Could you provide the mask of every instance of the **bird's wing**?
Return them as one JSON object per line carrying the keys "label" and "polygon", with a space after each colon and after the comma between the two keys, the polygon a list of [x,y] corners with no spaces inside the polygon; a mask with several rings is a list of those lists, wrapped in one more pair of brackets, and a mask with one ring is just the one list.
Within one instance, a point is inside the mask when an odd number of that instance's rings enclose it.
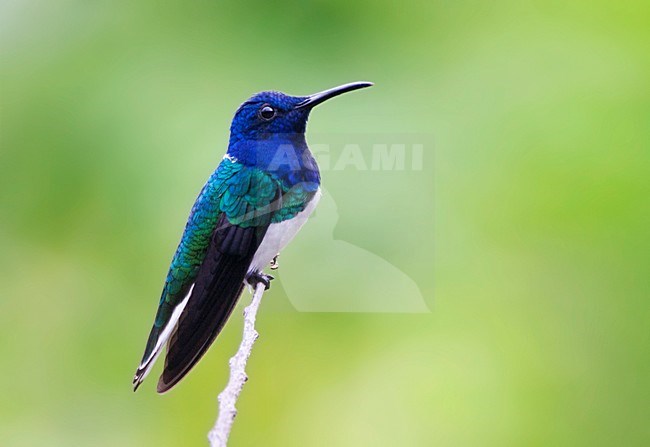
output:
{"label": "bird's wing", "polygon": [[272,177],[257,169],[244,166],[226,159],[220,165],[202,191],[193,208],[182,239],[170,267],[158,310],[141,363],[134,378],[134,384],[136,389],[148,373],[165,343],[169,342],[165,369],[158,388],[160,392],[166,391],[179,381],[200,358],[219,332],[233,308],[241,291],[248,266],[270,222],[275,198],[278,194],[278,183]]}
{"label": "bird's wing", "polygon": [[251,227],[245,228],[229,224],[224,213],[220,222],[223,226],[215,231],[205,259],[198,274],[192,294],[184,310],[181,314],[175,329],[168,343],[164,369],[158,383],[158,393],[166,392],[179,382],[200,359],[207,350],[221,330],[235,306],[244,286],[244,280],[253,256],[263,237],[267,227]]}

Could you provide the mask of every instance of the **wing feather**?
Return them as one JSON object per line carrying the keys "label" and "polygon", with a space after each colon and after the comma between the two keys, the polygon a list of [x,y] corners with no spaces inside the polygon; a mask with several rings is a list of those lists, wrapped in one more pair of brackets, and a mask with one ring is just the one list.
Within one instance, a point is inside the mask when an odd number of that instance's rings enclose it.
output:
{"label": "wing feather", "polygon": [[205,259],[197,276],[194,291],[181,315],[174,333],[169,342],[164,369],[158,383],[157,392],[163,393],[169,390],[185,376],[204,354],[220,332],[235,306],[244,286],[244,280],[252,259],[264,236],[267,227],[254,227],[244,228],[229,224],[224,214],[213,237]]}

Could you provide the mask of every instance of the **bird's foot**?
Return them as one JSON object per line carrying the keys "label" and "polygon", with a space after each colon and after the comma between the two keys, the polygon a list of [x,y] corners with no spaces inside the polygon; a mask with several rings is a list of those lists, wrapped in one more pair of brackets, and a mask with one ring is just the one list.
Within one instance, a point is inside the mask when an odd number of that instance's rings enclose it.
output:
{"label": "bird's foot", "polygon": [[275,257],[271,260],[270,265],[270,269],[275,270],[279,268],[278,258],[279,258],[280,253],[279,253],[275,255]]}
{"label": "bird's foot", "polygon": [[246,278],[246,282],[254,289],[258,286],[256,285],[260,283],[264,284],[266,290],[270,289],[270,282],[275,278],[271,275],[267,275],[262,272],[253,272],[248,274]]}

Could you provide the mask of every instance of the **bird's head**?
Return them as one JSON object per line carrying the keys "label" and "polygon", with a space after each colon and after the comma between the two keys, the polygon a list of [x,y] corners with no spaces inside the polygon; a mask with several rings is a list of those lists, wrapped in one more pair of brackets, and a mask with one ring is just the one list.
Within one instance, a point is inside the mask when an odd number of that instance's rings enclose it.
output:
{"label": "bird's head", "polygon": [[309,114],[313,107],[329,99],[344,93],[374,85],[369,82],[356,82],[343,85],[308,96],[290,96],[280,92],[272,91],[262,92],[253,96],[241,105],[235,114],[231,125],[230,146],[240,142],[264,140],[279,134],[300,135],[304,134]]}

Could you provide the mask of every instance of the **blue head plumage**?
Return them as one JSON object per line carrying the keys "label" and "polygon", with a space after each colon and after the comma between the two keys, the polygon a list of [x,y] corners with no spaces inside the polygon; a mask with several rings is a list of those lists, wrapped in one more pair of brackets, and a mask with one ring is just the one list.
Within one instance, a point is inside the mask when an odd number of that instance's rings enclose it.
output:
{"label": "blue head plumage", "polygon": [[358,89],[371,86],[370,82],[355,82],[330,89],[322,92],[307,96],[290,96],[281,92],[271,91],[262,92],[253,96],[239,107],[232,121],[228,153],[232,157],[247,165],[256,165],[262,167],[267,167],[277,153],[277,149],[289,145],[295,150],[298,155],[307,150],[307,146],[304,135],[309,114],[313,107],[329,99],[344,93]]}
{"label": "blue head plumage", "polygon": [[230,145],[249,140],[257,141],[267,139],[276,134],[304,134],[311,107],[295,107],[306,101],[307,97],[291,96],[275,91],[257,93],[241,105],[233,118],[230,130]]}

